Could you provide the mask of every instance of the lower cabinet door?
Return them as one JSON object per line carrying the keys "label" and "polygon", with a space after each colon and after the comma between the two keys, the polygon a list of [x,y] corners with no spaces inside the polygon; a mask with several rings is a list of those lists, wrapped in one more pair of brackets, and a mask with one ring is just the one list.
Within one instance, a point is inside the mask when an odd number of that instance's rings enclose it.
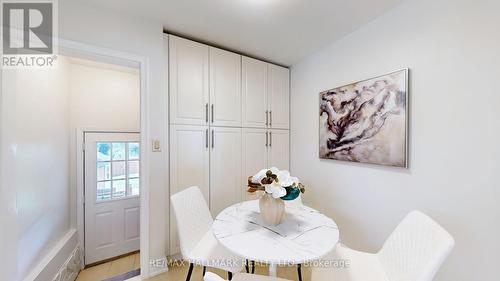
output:
{"label": "lower cabinet door", "polygon": [[254,175],[260,170],[268,167],[268,130],[264,129],[254,129],[244,128],[242,135],[242,186],[244,186],[242,200],[251,200],[258,199],[258,193],[246,193],[248,177]]}
{"label": "lower cabinet door", "polygon": [[[172,125],[170,131],[170,196],[189,187],[194,186],[198,186],[204,195],[208,204],[209,201],[209,132],[209,126],[176,125]],[[180,251],[177,226],[174,213],[171,207],[170,212],[170,254],[174,254]]]}
{"label": "lower cabinet door", "polygon": [[231,205],[241,201],[242,192],[245,188],[241,182],[241,164],[242,132],[242,128],[233,128],[211,127],[210,130],[210,208],[213,216],[216,217],[219,212]]}
{"label": "lower cabinet door", "polygon": [[269,131],[269,166],[274,166],[281,170],[289,170],[289,130],[282,130],[274,129]]}

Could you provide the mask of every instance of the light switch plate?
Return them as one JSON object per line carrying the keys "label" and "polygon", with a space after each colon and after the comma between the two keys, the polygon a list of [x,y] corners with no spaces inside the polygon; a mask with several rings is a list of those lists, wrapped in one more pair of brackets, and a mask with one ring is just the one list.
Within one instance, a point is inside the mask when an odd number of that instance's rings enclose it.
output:
{"label": "light switch plate", "polygon": [[152,143],[152,151],[155,152],[161,152],[161,145],[160,140],[153,140]]}

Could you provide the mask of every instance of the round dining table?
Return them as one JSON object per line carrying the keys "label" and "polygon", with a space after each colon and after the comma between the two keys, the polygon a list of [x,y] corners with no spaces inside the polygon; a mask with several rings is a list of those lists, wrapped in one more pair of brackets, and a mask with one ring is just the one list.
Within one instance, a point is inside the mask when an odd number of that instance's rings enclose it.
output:
{"label": "round dining table", "polygon": [[262,263],[269,264],[269,275],[276,277],[278,265],[299,265],[312,262],[320,259],[330,252],[339,241],[339,230],[335,222],[330,218],[311,208],[301,204],[287,204],[285,210],[286,214],[281,224],[274,226],[265,224],[260,215],[258,199],[235,204],[223,210],[216,218],[213,225],[213,232],[218,241],[232,253],[247,260]]}

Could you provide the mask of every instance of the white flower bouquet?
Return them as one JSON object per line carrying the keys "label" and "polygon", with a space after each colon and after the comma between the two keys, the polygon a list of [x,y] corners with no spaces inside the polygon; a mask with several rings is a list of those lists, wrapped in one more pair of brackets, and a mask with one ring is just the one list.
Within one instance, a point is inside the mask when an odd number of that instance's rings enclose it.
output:
{"label": "white flower bouquet", "polygon": [[288,170],[280,170],[274,166],[268,169],[261,169],[256,175],[248,177],[248,192],[253,193],[257,191],[264,191],[275,199],[290,200],[295,200],[300,194],[305,192],[305,187],[302,185],[297,177],[292,177]]}

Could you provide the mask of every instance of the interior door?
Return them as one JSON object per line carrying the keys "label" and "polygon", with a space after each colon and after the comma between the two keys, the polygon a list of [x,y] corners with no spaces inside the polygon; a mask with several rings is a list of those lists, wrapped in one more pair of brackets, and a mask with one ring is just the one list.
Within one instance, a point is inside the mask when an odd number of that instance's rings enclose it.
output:
{"label": "interior door", "polygon": [[216,48],[210,47],[210,111],[211,117],[210,124],[216,126],[226,126],[241,127],[241,56],[237,54]]}
{"label": "interior door", "polygon": [[211,147],[210,158],[210,209],[214,217],[225,208],[233,204],[241,201],[242,191],[244,187],[241,182],[241,128],[233,128],[211,127],[211,139],[210,143]]}
{"label": "interior door", "polygon": [[274,129],[269,131],[269,166],[275,166],[281,170],[286,169],[284,170],[289,170],[289,130],[280,130]]}
{"label": "interior door", "polygon": [[243,127],[266,128],[267,126],[267,110],[268,112],[267,103],[267,63],[254,59],[246,57],[242,57],[242,92],[243,104],[242,108],[243,120]]}
{"label": "interior door", "polygon": [[[193,186],[198,186],[201,190],[207,202],[210,202],[209,191],[209,130],[208,126],[198,126],[172,125],[170,131],[170,196],[186,188]],[[180,252],[177,227],[174,214],[172,209],[170,209],[170,253],[173,254]]]}
{"label": "interior door", "polygon": [[289,129],[289,69],[271,64],[268,64],[268,91],[269,115],[269,126],[272,128]]}
{"label": "interior door", "polygon": [[[248,186],[247,185],[248,176],[252,176],[262,169],[268,168],[268,131],[265,129],[256,129],[244,128],[242,132],[242,187]],[[246,188],[243,188],[243,200],[252,200],[258,198],[256,193],[251,194],[246,192]]]}
{"label": "interior door", "polygon": [[209,80],[209,46],[175,36],[169,35],[169,57],[170,61],[169,65],[170,85],[170,121],[174,124],[182,124],[201,125],[208,124]]}
{"label": "interior door", "polygon": [[140,201],[139,197],[140,189],[140,133],[85,133],[85,263],[90,264],[138,250],[140,246]]}

